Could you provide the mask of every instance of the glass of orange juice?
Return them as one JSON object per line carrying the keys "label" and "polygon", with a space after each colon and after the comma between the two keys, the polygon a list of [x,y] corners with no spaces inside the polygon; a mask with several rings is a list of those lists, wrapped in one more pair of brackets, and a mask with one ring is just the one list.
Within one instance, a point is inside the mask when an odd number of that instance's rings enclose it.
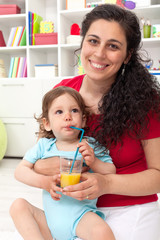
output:
{"label": "glass of orange juice", "polygon": [[62,157],[61,155],[60,160],[60,168],[61,180],[61,184],[60,184],[62,188],[66,187],[67,186],[76,184],[80,182],[80,178],[82,167],[82,158],[77,158],[74,163],[74,165],[71,173],[70,171],[74,156],[73,157],[73,158],[69,157]]}

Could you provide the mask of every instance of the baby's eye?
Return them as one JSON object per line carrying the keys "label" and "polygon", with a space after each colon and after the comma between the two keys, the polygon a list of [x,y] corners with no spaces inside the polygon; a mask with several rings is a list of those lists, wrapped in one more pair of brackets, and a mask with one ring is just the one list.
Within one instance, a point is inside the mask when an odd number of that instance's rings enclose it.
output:
{"label": "baby's eye", "polygon": [[62,114],[64,112],[62,110],[58,110],[57,109],[56,114]]}
{"label": "baby's eye", "polygon": [[76,108],[75,108],[71,110],[73,111],[72,112],[76,113],[80,111]]}

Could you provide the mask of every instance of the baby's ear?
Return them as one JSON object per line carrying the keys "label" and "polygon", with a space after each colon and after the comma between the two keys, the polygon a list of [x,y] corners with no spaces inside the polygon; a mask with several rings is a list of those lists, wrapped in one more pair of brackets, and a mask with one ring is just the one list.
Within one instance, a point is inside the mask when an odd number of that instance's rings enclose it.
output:
{"label": "baby's ear", "polygon": [[83,129],[86,125],[86,116],[84,114],[82,117],[82,127]]}
{"label": "baby's ear", "polygon": [[46,131],[51,131],[51,129],[49,121],[45,118],[42,119],[42,120],[44,127]]}

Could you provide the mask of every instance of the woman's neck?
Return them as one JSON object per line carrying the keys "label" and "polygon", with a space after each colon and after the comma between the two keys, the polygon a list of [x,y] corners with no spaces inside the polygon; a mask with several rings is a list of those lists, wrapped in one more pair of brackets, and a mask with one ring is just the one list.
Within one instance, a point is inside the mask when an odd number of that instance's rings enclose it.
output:
{"label": "woman's neck", "polygon": [[106,81],[102,82],[96,81],[90,79],[85,76],[81,87],[80,91],[79,91],[84,100],[86,105],[90,108],[91,112],[91,113],[98,114],[98,104],[102,98],[105,93],[110,89],[111,84],[108,86],[106,83]]}

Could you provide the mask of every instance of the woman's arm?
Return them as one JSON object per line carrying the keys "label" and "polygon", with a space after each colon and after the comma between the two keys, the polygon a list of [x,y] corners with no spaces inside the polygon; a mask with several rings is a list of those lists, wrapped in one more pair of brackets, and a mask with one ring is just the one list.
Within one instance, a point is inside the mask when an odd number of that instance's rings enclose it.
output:
{"label": "woman's arm", "polygon": [[60,172],[60,164],[59,157],[50,157],[52,158],[42,159],[38,160],[34,165],[34,167],[33,167],[35,172],[38,173],[45,175],[51,176],[52,175],[59,174]]}
{"label": "woman's arm", "polygon": [[64,193],[67,195],[77,199],[82,200],[89,196],[89,199],[93,199],[98,197],[104,194],[118,194],[132,196],[143,196],[152,194],[160,192],[160,138],[154,138],[156,139],[144,140],[142,143],[147,162],[148,168],[147,170],[138,173],[130,174],[114,174],[102,175],[97,173],[93,174],[87,173],[82,174],[82,183],[75,185],[66,187]]}

